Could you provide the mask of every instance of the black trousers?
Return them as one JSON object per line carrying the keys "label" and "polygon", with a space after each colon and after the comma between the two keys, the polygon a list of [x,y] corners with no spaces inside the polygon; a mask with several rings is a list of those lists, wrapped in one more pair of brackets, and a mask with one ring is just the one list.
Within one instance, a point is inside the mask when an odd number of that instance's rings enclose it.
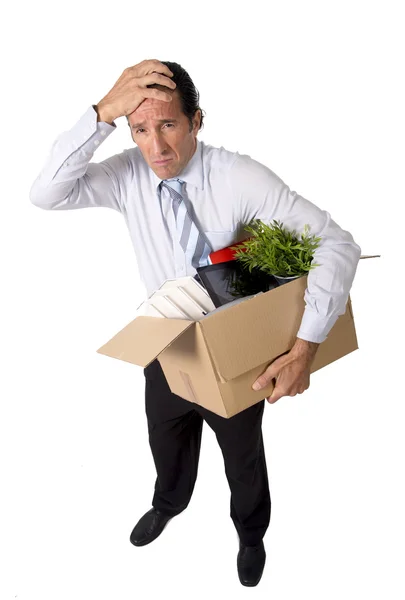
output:
{"label": "black trousers", "polygon": [[192,495],[197,475],[203,422],[204,419],[215,433],[223,455],[226,475],[231,492],[230,507],[230,515],[242,542],[246,545],[257,545],[262,539],[270,522],[271,503],[261,425],[264,409],[264,400],[228,419],[222,417],[196,404],[185,400],[171,391],[159,361],[156,359],[144,369],[145,379],[145,404],[150,445],[157,473],[152,506],[168,514],[177,515],[187,507]]}

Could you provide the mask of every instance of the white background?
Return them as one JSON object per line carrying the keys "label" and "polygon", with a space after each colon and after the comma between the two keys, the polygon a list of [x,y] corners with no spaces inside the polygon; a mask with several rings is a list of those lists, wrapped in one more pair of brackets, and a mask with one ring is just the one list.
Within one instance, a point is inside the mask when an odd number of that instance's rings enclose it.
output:
{"label": "white background", "polygon": [[[1,549],[1,600],[67,600],[156,598],[257,597],[277,600],[404,599],[404,486],[403,295],[399,289],[403,279],[404,153],[403,22],[400,18],[400,2],[250,2],[245,3],[135,2],[23,3],[3,12],[1,120],[2,177],[1,228]],[[360,349],[313,375],[307,392],[266,405],[263,427],[272,501],[271,524],[264,539],[268,559],[261,583],[250,593],[238,581],[236,566],[238,542],[229,513],[229,492],[220,451],[212,431],[205,424],[198,481],[189,508],[170,523],[156,542],[139,549],[130,544],[129,535],[136,522],[151,506],[155,473],[147,437],[142,368],[97,354],[96,350],[131,320],[144,295],[128,231],[121,216],[112,210],[43,211],[30,203],[28,192],[58,134],[71,128],[90,105],[99,102],[126,68],[149,58],[179,62],[190,74],[201,95],[200,104],[207,116],[199,140],[249,155],[268,166],[293,189],[322,208],[353,235],[363,254],[381,254],[381,258],[360,261],[351,294]],[[96,163],[133,145],[124,116],[116,121],[117,130],[98,148],[92,160]]]}

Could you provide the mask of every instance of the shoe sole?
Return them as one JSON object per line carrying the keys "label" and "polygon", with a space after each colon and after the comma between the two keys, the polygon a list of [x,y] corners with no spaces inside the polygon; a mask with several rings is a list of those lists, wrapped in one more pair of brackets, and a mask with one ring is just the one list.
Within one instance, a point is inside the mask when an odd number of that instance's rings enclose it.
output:
{"label": "shoe sole", "polygon": [[240,583],[244,586],[247,587],[253,587],[257,586],[260,581],[262,577],[262,574],[257,581],[258,582],[252,583],[248,583],[244,582],[239,578]]}

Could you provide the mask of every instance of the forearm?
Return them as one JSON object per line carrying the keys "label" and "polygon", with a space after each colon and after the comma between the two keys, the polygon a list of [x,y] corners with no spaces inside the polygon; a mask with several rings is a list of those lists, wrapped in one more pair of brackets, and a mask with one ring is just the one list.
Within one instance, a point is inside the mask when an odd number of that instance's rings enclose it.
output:
{"label": "forearm", "polygon": [[333,239],[333,235],[339,236],[339,231],[329,229],[325,236],[321,247],[315,252],[314,263],[320,264],[308,273],[307,286],[304,294],[305,308],[300,327],[296,337],[313,342],[323,342],[339,317],[345,313],[349,294],[355,275],[361,252],[360,248],[354,241],[350,233],[346,231],[342,233],[342,239]]}
{"label": "forearm", "polygon": [[321,238],[321,242],[313,257],[314,268],[309,271],[304,299],[306,304],[297,337],[311,342],[322,343],[325,339],[340,315],[344,315],[349,294],[361,253],[361,248],[354,240],[350,232],[342,229],[331,217],[330,213],[291,190],[278,176],[265,166],[246,155],[239,155],[232,165],[232,189],[239,203],[241,219],[244,223],[249,223],[253,218],[260,219],[268,225],[274,218],[280,220],[286,228],[301,234],[306,224],[310,226],[310,234]]}
{"label": "forearm", "polygon": [[44,166],[32,185],[29,195],[31,202],[35,205],[45,209],[61,209],[76,208],[94,205],[94,192],[84,185],[80,191],[80,198],[73,198],[72,193],[78,180],[83,178],[88,169],[95,150],[115,129],[105,122],[97,124],[95,112],[94,108],[89,107],[79,120],[71,129],[60,134],[54,142]]}
{"label": "forearm", "polygon": [[311,363],[314,358],[320,344],[321,343],[311,342],[297,337],[293,347],[290,351],[303,358],[307,358]]}

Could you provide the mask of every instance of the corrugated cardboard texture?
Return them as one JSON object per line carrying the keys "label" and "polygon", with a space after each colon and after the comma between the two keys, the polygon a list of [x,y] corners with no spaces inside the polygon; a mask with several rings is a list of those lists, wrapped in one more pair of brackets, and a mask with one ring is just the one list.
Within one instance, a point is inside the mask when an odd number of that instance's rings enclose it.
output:
{"label": "corrugated cardboard texture", "polygon": [[263,373],[268,364],[268,360],[265,364],[228,382],[224,383],[219,382],[218,386],[221,393],[226,418],[229,418],[270,396],[274,388],[273,382],[269,383],[266,387],[259,391],[255,391],[250,388],[259,375]]}
{"label": "corrugated cardboard texture", "polygon": [[96,351],[105,355],[145,367],[156,358],[161,351],[187,329],[196,324],[192,321],[180,319],[168,319],[146,316],[139,316],[126,326],[104,345]]}
{"label": "corrugated cardboard texture", "polygon": [[227,416],[218,385],[211,359],[200,329],[194,327],[187,330],[158,356],[170,388],[172,392],[189,401],[200,405],[222,416]]}
{"label": "corrugated cardboard texture", "polygon": [[[275,379],[264,388],[255,392],[251,387],[254,382],[278,356],[270,357],[270,354],[261,365],[227,382],[218,382],[218,388],[221,394],[223,407],[227,418],[231,417],[261,400],[270,396],[274,388]],[[319,346],[310,370],[311,374],[316,371],[350,353],[358,348],[356,333],[352,312],[351,302],[349,297],[345,314],[340,317],[330,332],[326,340]],[[294,342],[286,351],[290,350]]]}
{"label": "corrugated cardboard texture", "polygon": [[[272,394],[274,382],[256,393],[251,387],[253,383],[275,359],[291,349],[295,341],[305,307],[304,295],[307,284],[307,275],[287,284],[208,316],[199,322],[177,319],[165,319],[143,316],[139,316],[96,352],[146,367],[157,355],[172,392],[193,403],[198,404],[227,419]],[[350,353],[358,348],[350,295],[344,315],[340,316],[326,339],[319,347],[311,368],[311,373]]]}
{"label": "corrugated cardboard texture", "polygon": [[303,297],[307,284],[307,275],[298,279],[221,312],[207,317],[199,323],[209,346],[212,358],[221,381],[228,381],[252,369],[272,357],[286,352],[292,345],[300,325],[305,306]]}
{"label": "corrugated cardboard texture", "polygon": [[358,349],[357,337],[354,323],[350,295],[347,303],[345,315],[340,316],[327,337],[325,341],[320,344],[311,367],[311,373],[339,359],[357,349]]}
{"label": "corrugated cardboard texture", "polygon": [[[223,381],[216,371],[211,353],[212,349],[203,334],[202,328],[198,323],[196,328],[190,328],[166,349],[159,357],[169,385],[172,392],[187,400],[198,404],[224,417],[229,418],[265,398],[270,396],[274,388],[274,380],[259,392],[251,389],[253,383],[277,357],[291,349],[296,337],[296,331],[293,332],[290,342],[283,345],[280,353],[272,354],[268,344],[264,354],[265,360],[253,368],[227,381]],[[345,314],[340,317],[330,332],[327,339],[319,346],[315,359],[311,367],[311,373],[350,353],[358,348],[350,296],[349,297]],[[223,342],[226,346],[229,354],[235,357],[232,341],[229,346],[225,332]],[[250,322],[250,316],[244,315]]]}

